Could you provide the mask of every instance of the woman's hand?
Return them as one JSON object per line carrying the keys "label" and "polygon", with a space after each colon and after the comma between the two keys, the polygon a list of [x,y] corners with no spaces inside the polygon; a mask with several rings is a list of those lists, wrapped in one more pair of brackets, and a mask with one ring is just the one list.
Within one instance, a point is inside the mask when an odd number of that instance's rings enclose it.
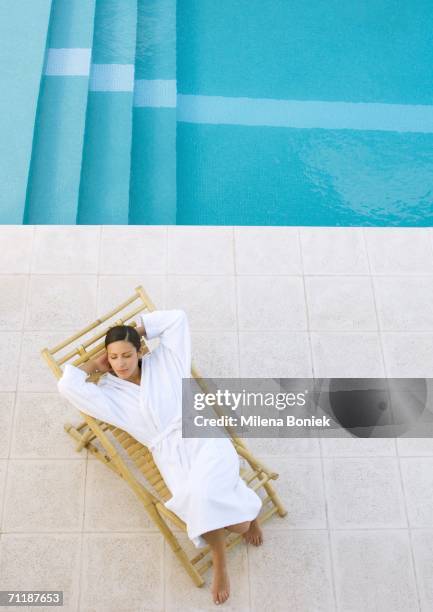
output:
{"label": "woman's hand", "polygon": [[103,373],[112,370],[110,365],[108,361],[108,356],[105,347],[102,354],[95,358],[90,359],[78,367],[88,374],[92,374],[98,371]]}
{"label": "woman's hand", "polygon": [[106,349],[104,349],[103,353],[99,356],[95,358],[91,359],[95,367],[99,372],[103,372],[103,373],[108,371],[111,370],[111,367],[108,360],[108,357]]}
{"label": "woman's hand", "polygon": [[141,337],[146,335],[145,327],[141,325],[139,327],[138,322],[135,328],[140,337]]}

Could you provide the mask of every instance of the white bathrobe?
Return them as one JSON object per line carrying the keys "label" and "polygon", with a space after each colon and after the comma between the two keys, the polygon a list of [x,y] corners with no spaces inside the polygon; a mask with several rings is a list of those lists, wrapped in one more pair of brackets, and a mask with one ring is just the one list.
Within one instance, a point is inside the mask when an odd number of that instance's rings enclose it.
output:
{"label": "white bathrobe", "polygon": [[201,535],[208,531],[256,518],[262,505],[262,499],[249,488],[239,474],[239,457],[229,438],[182,438],[182,379],[191,377],[191,341],[187,317],[183,310],[161,310],[143,314],[139,318],[146,331],[147,339],[159,337],[160,345],[142,358],[142,370],[140,386],[109,373],[102,376],[97,384],[86,382],[87,373],[71,364],[65,364],[63,375],[58,382],[58,391],[81,411],[124,430],[149,448],[158,467],[172,495],[165,505],[186,523],[188,536],[198,549],[208,544]]}

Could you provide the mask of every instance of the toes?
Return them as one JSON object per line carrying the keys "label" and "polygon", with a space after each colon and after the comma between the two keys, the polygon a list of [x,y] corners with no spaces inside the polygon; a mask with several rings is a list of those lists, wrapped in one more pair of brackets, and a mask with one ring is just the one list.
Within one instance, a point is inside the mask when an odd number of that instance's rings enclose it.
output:
{"label": "toes", "polygon": [[224,603],[227,599],[228,597],[228,593],[226,592],[221,592],[220,594],[219,592],[215,600],[215,603],[218,604]]}
{"label": "toes", "polygon": [[251,544],[255,546],[260,546],[263,542],[263,540],[262,533],[255,533],[253,534],[248,532],[242,535],[246,543]]}
{"label": "toes", "polygon": [[218,605],[223,603],[228,599],[229,595],[229,590],[221,590],[223,591],[218,591],[215,593],[213,593],[213,599],[214,603]]}

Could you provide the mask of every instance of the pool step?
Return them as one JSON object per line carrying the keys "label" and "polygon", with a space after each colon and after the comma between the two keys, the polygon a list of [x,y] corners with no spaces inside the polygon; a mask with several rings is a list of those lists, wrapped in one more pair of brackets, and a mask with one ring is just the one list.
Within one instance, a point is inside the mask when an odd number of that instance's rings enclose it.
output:
{"label": "pool step", "polygon": [[0,129],[1,133],[0,150],[1,161],[0,168],[0,224],[22,224],[25,208],[26,193],[31,162],[33,138],[41,78],[51,11],[51,0],[19,0],[3,0],[0,4],[0,44],[1,66]]}
{"label": "pool step", "polygon": [[137,20],[137,0],[97,0],[93,44],[93,52],[85,132],[77,224],[127,224],[129,213],[129,189],[131,160],[132,116]]}
{"label": "pool step", "polygon": [[95,7],[95,0],[78,1],[53,0],[44,70],[42,77],[34,133],[32,154],[24,219],[25,224],[75,224],[77,216],[85,121],[88,96],[89,76]]}

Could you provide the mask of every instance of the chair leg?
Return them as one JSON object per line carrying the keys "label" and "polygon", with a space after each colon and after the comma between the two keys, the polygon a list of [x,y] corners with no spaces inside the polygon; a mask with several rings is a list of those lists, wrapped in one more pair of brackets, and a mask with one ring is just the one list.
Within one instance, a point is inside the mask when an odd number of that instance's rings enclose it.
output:
{"label": "chair leg", "polygon": [[[125,479],[142,502],[150,517],[160,530],[175,554],[190,576],[197,587],[203,586],[206,582],[190,560],[178,540],[174,535],[156,508],[154,503],[149,503],[149,500],[144,498],[141,489],[127,477]],[[117,464],[116,458],[112,458],[102,453],[87,440],[87,449],[119,476],[123,478],[128,474],[122,475],[122,471]],[[74,427],[68,423],[65,425],[65,429],[76,441],[83,441],[83,435]],[[90,431],[86,434],[94,433]]]}
{"label": "chair leg", "polygon": [[287,510],[283,505],[278,495],[275,491],[272,485],[268,482],[262,485],[265,489],[268,495],[276,507],[278,512],[279,516],[283,517],[287,515]]}
{"label": "chair leg", "polygon": [[148,513],[159,528],[175,554],[190,576],[197,587],[203,586],[206,582],[191,562],[189,558],[176,537],[168,526],[165,520],[161,516],[154,504],[147,506]]}

